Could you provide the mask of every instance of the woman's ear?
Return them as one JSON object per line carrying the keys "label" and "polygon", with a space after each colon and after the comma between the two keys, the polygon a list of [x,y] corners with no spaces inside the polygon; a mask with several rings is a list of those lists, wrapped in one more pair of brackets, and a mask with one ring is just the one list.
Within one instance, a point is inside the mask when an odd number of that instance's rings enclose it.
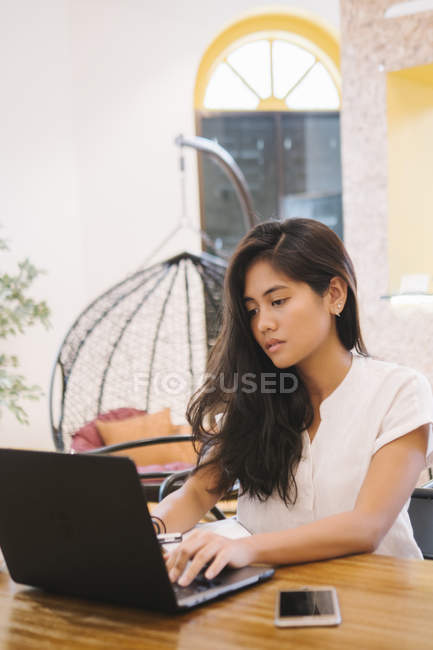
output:
{"label": "woman's ear", "polygon": [[328,304],[330,313],[335,315],[339,315],[343,311],[347,298],[347,284],[340,276],[336,276],[331,278],[328,289]]}

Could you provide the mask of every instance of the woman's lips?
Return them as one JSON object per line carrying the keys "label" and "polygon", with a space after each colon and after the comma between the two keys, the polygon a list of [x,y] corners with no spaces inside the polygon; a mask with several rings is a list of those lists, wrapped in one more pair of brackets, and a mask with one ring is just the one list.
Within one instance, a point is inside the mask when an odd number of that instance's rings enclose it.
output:
{"label": "woman's lips", "polygon": [[282,346],[284,342],[282,341],[274,341],[276,342],[272,342],[266,346],[266,349],[267,353],[272,353],[276,351]]}

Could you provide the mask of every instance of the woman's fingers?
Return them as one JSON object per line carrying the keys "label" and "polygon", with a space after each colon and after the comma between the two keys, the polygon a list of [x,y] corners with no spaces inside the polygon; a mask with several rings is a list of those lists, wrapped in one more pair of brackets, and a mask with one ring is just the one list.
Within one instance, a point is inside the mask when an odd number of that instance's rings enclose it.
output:
{"label": "woman's fingers", "polygon": [[187,539],[182,542],[179,547],[172,552],[167,563],[167,569],[169,573],[169,576],[172,582],[176,581],[183,572],[188,562],[203,545],[206,541],[207,536],[199,533],[193,534]]}
{"label": "woman's fingers", "polygon": [[189,585],[203,568],[207,564],[212,560],[219,551],[220,545],[217,540],[207,544],[196,553],[193,559],[184,571],[178,581],[179,585],[184,586]]}
{"label": "woman's fingers", "polygon": [[[188,583],[194,578],[207,562],[209,562],[220,546],[219,545],[226,540],[220,536],[210,533],[197,532],[193,534],[176,549],[170,554],[166,564],[170,579],[174,582],[183,574],[189,561],[192,560],[191,564],[185,577]],[[187,582],[183,581],[178,584],[187,584]]]}
{"label": "woman's fingers", "polygon": [[228,565],[234,568],[239,568],[254,562],[254,550],[248,542],[249,538],[245,539],[231,540],[212,533],[204,533],[198,532],[186,540],[176,549],[170,555],[167,561],[167,568],[171,582],[178,581],[179,585],[186,586],[191,583],[200,571],[208,564],[204,576],[208,579],[212,579],[221,572],[224,567]]}
{"label": "woman's fingers", "polygon": [[197,551],[201,547],[196,544],[192,545],[191,543],[183,542],[180,547],[179,547],[171,553],[166,564],[170,579],[173,583],[182,574],[189,560]]}
{"label": "woman's fingers", "polygon": [[213,561],[207,569],[204,574],[207,579],[211,580],[221,572],[229,562],[229,558],[228,558],[224,547],[215,557]]}
{"label": "woman's fingers", "polygon": [[242,538],[244,539],[227,540],[208,568],[205,573],[206,578],[211,579],[220,573],[224,567],[228,565],[233,568],[240,568],[248,565],[254,562],[254,550],[249,541],[252,538]]}
{"label": "woman's fingers", "polygon": [[176,557],[176,549],[172,551],[168,552],[164,557],[166,564],[167,571],[169,572],[174,565]]}

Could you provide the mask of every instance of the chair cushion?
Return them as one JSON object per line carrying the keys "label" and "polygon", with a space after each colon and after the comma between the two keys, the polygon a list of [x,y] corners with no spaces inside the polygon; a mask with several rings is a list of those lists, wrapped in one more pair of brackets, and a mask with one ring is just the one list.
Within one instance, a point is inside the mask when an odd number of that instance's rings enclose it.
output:
{"label": "chair cushion", "polygon": [[[190,469],[194,466],[190,463],[178,462],[175,462],[164,465],[155,465],[137,466],[137,471],[140,473],[149,473],[164,472],[168,472],[172,473],[189,469]],[[162,479],[152,479],[140,478],[142,483],[150,483],[161,482]]]}
{"label": "chair cushion", "polygon": [[[191,434],[191,428],[187,425],[174,426],[171,421],[170,409],[166,409],[152,414],[143,414],[120,421],[103,421],[99,418],[96,422],[96,426],[104,444],[108,445],[142,439],[172,435]],[[114,453],[130,457],[138,466],[165,465],[172,463],[180,462],[191,465],[196,463],[196,455],[191,442],[186,441],[123,450]]]}
{"label": "chair cushion", "polygon": [[[87,423],[72,435],[71,449],[77,452],[83,452],[103,446],[104,442],[100,435],[96,425],[96,420]],[[111,410],[98,416],[98,420],[103,422],[124,420],[131,417],[145,414],[146,411],[130,407],[123,407]]]}

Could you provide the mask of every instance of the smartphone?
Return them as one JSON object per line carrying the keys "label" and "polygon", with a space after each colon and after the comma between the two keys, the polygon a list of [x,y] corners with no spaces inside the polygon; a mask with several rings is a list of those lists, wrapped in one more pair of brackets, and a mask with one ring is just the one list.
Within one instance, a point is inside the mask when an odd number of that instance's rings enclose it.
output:
{"label": "smartphone", "polygon": [[277,595],[275,613],[275,625],[281,627],[304,626],[322,626],[337,625],[341,623],[341,618],[338,600],[337,593],[334,587],[326,586],[319,586],[315,587],[310,586],[287,591],[279,591]]}

